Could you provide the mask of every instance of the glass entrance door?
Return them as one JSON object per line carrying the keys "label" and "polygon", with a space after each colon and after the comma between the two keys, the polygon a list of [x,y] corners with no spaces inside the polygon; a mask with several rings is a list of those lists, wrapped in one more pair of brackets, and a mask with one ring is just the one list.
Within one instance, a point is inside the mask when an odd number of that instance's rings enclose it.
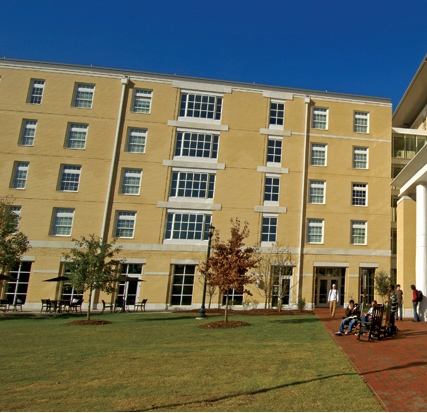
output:
{"label": "glass entrance door", "polygon": [[332,290],[332,285],[335,284],[337,288],[338,291],[340,291],[339,286],[339,280],[338,278],[328,277],[319,277],[317,287],[317,295],[316,293],[317,299],[316,306],[321,307],[328,307],[328,295],[331,288]]}

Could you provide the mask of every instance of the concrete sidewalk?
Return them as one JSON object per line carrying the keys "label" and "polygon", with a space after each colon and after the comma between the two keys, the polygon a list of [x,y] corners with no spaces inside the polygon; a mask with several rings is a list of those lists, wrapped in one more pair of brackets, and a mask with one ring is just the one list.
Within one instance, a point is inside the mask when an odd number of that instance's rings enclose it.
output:
{"label": "concrete sidewalk", "polygon": [[[399,330],[396,336],[379,341],[359,341],[354,335],[338,336],[334,334],[338,329],[344,315],[344,309],[338,309],[334,317],[331,316],[328,308],[316,308],[315,313],[335,341],[341,348],[372,390],[387,411],[427,411],[427,322],[413,322],[409,319],[395,321]],[[356,403],[354,411],[358,411]],[[356,396],[354,402],[358,401]]]}

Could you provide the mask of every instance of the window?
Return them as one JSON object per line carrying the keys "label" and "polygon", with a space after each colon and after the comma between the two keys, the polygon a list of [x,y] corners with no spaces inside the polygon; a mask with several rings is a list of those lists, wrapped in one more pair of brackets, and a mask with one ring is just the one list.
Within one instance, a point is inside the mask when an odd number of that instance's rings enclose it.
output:
{"label": "window", "polygon": [[326,159],[327,145],[325,144],[317,144],[313,143],[311,147],[311,165],[316,166],[326,166]]}
{"label": "window", "polygon": [[172,172],[172,178],[170,196],[173,197],[181,197],[196,198],[213,199],[215,182],[215,174],[202,173],[196,172]]}
{"label": "window", "polygon": [[279,299],[280,297],[283,305],[289,305],[291,296],[293,266],[277,265],[272,265],[273,289],[271,298],[272,302],[272,306],[276,307],[279,303]]}
{"label": "window", "polygon": [[270,202],[268,201],[270,201],[278,203],[279,201],[280,178],[281,177],[277,177],[269,176],[267,175],[265,179],[264,201]]}
{"label": "window", "polygon": [[328,129],[328,109],[324,108],[313,107],[313,122],[312,124],[314,129],[321,129],[325,130]]}
{"label": "window", "polygon": [[78,190],[81,171],[81,166],[75,165],[61,165],[61,172],[59,190],[62,191],[77,192]]}
{"label": "window", "polygon": [[284,103],[280,102],[271,101],[270,106],[270,110],[269,125],[275,127],[273,126],[283,127],[284,121]]}
{"label": "window", "polygon": [[11,187],[15,189],[25,189],[26,185],[27,178],[29,166],[29,162],[15,162],[14,165],[13,175],[12,180]]}
{"label": "window", "polygon": [[368,167],[368,148],[364,147],[354,147],[353,150],[353,168],[360,169],[367,169]]}
{"label": "window", "polygon": [[31,81],[29,95],[28,99],[28,103],[35,104],[41,104],[42,100],[43,92],[44,90],[45,80],[38,80],[32,79]]}
{"label": "window", "polygon": [[175,156],[178,157],[192,157],[210,159],[217,159],[219,136],[217,135],[193,132],[178,132],[176,141]]}
{"label": "window", "polygon": [[21,211],[22,207],[20,206],[10,205],[9,207],[9,211],[15,214],[17,218],[16,221],[15,232],[19,231],[18,230],[19,221],[21,216]]}
{"label": "window", "polygon": [[143,264],[121,264],[121,276],[127,279],[124,281],[120,281],[118,286],[116,299],[120,300],[124,300],[127,305],[133,305],[137,302],[140,283],[141,276],[142,274]]}
{"label": "window", "polygon": [[367,206],[367,184],[354,183],[353,185],[352,183],[352,205],[355,206]]}
{"label": "window", "polygon": [[316,204],[324,204],[325,202],[325,188],[326,182],[324,181],[313,181],[315,180],[309,182],[309,203]]}
{"label": "window", "polygon": [[165,240],[181,240],[202,241],[208,239],[207,228],[211,222],[211,215],[206,215],[202,213],[170,213],[167,214],[167,219],[165,235]]}
{"label": "window", "polygon": [[354,112],[354,132],[359,133],[368,133],[369,125],[369,113],[367,112]]}
{"label": "window", "polygon": [[221,120],[222,102],[222,97],[213,95],[203,95],[192,93],[181,93],[180,117],[188,117],[209,120]]}
{"label": "window", "polygon": [[93,99],[95,86],[94,85],[84,84],[77,84],[75,88],[75,92],[73,105],[74,107],[83,108],[91,108],[92,106]]}
{"label": "window", "polygon": [[32,262],[28,261],[21,261],[12,268],[8,275],[13,279],[7,282],[6,298],[10,304],[25,304],[26,298],[28,287],[32,264]]}
{"label": "window", "polygon": [[282,150],[282,140],[271,138],[268,139],[267,158],[267,164],[272,163],[277,164],[281,164]]}
{"label": "window", "polygon": [[147,129],[140,129],[130,128],[128,132],[128,137],[126,149],[127,152],[136,153],[145,153],[146,142],[147,134]]}
{"label": "window", "polygon": [[[228,292],[229,305],[242,305],[243,303],[243,294],[244,288],[242,287],[237,290],[235,289],[229,289]],[[227,293],[223,293],[222,300],[222,305],[226,305],[227,295]]]}
{"label": "window", "polygon": [[82,124],[70,124],[68,130],[65,147],[73,149],[85,149],[86,142],[88,129],[88,125]]}
{"label": "window", "polygon": [[150,114],[152,95],[152,91],[148,90],[139,89],[135,89],[133,98],[133,102],[132,109],[134,111],[132,112]]}
{"label": "window", "polygon": [[74,216],[74,209],[54,208],[52,228],[51,235],[60,236],[70,236],[71,234]]}
{"label": "window", "polygon": [[367,221],[351,221],[351,244],[358,245],[366,245]]}
{"label": "window", "polygon": [[319,243],[317,244],[323,243],[323,231],[324,221],[320,219],[309,219],[308,221],[308,225],[307,242],[310,243]]}
{"label": "window", "polygon": [[[61,300],[72,302],[72,300],[76,300],[83,299],[83,293],[80,291],[74,290],[76,289],[66,282],[62,283]],[[70,274],[70,269],[65,265],[67,264],[63,265],[63,276],[69,276]]]}
{"label": "window", "polygon": [[192,305],[192,298],[194,281],[195,273],[195,265],[174,265],[174,273],[172,289],[171,300],[171,305]]}
{"label": "window", "polygon": [[136,212],[130,211],[118,211],[116,214],[116,221],[115,236],[121,238],[133,238],[134,234],[135,225],[136,217]]}
{"label": "window", "polygon": [[20,139],[19,144],[23,146],[33,146],[34,144],[34,140],[36,132],[37,122],[37,120],[24,120],[22,126]]}
{"label": "window", "polygon": [[277,220],[278,220],[277,216],[272,216],[264,215],[262,219],[262,236],[261,241],[263,242],[267,242],[272,243],[276,242],[277,232]]}
{"label": "window", "polygon": [[140,187],[142,175],[142,169],[124,169],[122,173],[122,178],[121,193],[131,195],[139,195],[140,191]]}

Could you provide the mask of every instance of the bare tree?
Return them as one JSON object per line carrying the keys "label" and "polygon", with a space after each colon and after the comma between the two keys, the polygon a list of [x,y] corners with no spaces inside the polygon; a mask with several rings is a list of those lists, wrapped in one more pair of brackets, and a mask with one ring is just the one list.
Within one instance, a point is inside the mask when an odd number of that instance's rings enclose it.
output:
{"label": "bare tree", "polygon": [[228,322],[228,312],[229,294],[230,290],[237,290],[252,296],[250,291],[245,288],[246,285],[254,283],[256,279],[254,276],[247,274],[248,270],[256,267],[258,260],[254,255],[254,249],[251,247],[245,247],[243,240],[249,236],[249,226],[246,221],[241,229],[240,219],[231,219],[231,238],[227,241],[221,241],[219,235],[219,231],[215,231],[215,235],[212,243],[213,249],[213,253],[206,264],[201,265],[201,271],[206,278],[208,285],[216,286],[222,294],[226,295],[225,321]]}

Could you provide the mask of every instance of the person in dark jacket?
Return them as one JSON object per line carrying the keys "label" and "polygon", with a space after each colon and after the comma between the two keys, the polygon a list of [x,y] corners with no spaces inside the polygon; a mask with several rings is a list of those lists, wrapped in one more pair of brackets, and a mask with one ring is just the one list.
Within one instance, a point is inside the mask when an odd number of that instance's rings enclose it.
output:
{"label": "person in dark jacket", "polygon": [[354,300],[350,300],[349,305],[345,310],[345,317],[342,321],[340,325],[339,330],[335,334],[340,336],[344,333],[344,329],[347,324],[348,326],[346,333],[345,331],[345,335],[346,335],[350,334],[353,328],[357,321],[357,319],[360,315],[360,311],[358,307],[355,305]]}
{"label": "person in dark jacket", "polygon": [[418,313],[418,292],[416,289],[415,285],[411,285],[410,287],[411,287],[413,293],[412,304],[413,304],[414,322],[419,322],[420,320]]}

